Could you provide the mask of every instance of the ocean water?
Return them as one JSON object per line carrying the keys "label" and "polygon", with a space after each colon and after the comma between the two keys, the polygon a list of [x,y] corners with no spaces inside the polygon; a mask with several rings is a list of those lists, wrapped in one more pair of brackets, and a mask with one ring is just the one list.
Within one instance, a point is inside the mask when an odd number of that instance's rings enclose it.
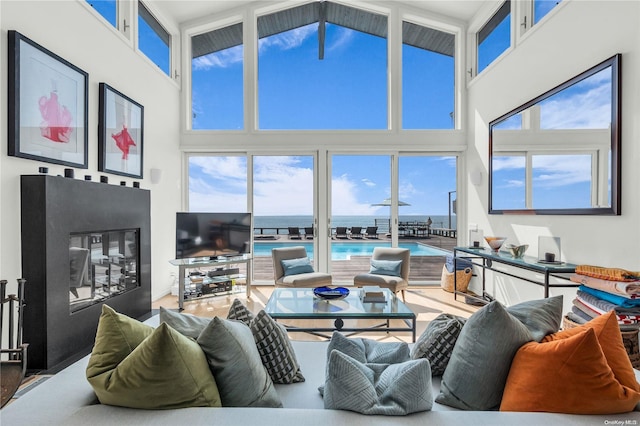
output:
{"label": "ocean water", "polygon": [[[289,227],[300,227],[302,232],[305,227],[313,226],[313,216],[254,216],[254,228],[282,228],[281,233]],[[331,224],[332,228],[339,227],[345,227],[360,226],[364,228],[368,226],[378,226],[378,233],[388,232],[389,220],[389,216],[335,216],[331,218]],[[399,222],[424,222],[431,217],[433,228],[449,228],[449,217],[445,215],[399,215]],[[456,215],[451,215],[451,228],[456,229]],[[275,229],[264,229],[263,234],[276,234]]]}

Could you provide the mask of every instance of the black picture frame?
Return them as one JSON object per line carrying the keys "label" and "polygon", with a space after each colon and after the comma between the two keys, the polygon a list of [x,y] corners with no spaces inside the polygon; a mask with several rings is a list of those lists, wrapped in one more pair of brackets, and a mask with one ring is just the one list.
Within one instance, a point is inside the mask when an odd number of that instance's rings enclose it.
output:
{"label": "black picture frame", "polygon": [[23,158],[84,169],[88,169],[88,73],[18,32],[14,30],[8,30],[8,155]]}
{"label": "black picture frame", "polygon": [[143,143],[144,109],[142,105],[105,83],[99,83],[99,92],[98,161],[98,171],[136,178],[143,178]]}

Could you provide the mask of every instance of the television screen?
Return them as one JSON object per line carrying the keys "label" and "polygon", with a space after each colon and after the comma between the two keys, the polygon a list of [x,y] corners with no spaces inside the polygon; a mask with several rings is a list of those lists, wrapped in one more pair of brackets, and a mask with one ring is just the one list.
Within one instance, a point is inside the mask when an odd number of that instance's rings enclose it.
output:
{"label": "television screen", "polygon": [[251,213],[240,213],[178,212],[176,220],[176,259],[206,257],[231,256],[250,252],[251,226]]}

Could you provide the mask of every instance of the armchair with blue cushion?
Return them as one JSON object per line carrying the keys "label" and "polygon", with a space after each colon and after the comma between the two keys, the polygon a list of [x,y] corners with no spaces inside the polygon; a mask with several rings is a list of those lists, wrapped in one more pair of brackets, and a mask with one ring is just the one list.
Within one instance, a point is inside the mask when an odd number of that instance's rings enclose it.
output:
{"label": "armchair with blue cushion", "polygon": [[354,286],[358,287],[371,286],[377,286],[383,288],[387,288],[396,294],[402,291],[402,298],[405,302],[405,289],[408,288],[410,265],[410,250],[402,248],[379,247],[375,247],[371,259],[371,267],[369,272],[360,274],[354,277]]}
{"label": "armchair with blue cushion", "polygon": [[306,249],[302,246],[291,247],[273,248],[272,253],[275,286],[289,288],[312,288],[332,285],[332,275],[320,272],[315,272],[307,254]]}

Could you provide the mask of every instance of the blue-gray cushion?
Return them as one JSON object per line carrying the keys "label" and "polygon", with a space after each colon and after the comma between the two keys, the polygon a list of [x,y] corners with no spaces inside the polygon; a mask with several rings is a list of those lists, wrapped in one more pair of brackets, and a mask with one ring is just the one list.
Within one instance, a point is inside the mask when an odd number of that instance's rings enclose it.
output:
{"label": "blue-gray cushion", "polygon": [[163,307],[160,307],[159,319],[161,323],[166,323],[174,329],[182,334],[195,340],[210,322],[212,318],[204,318],[185,313],[181,313],[169,310]]}
{"label": "blue-gray cushion", "polygon": [[283,407],[271,379],[263,364],[255,343],[253,335],[248,326],[241,322],[214,317],[200,334],[197,341],[205,354],[210,368],[217,383],[221,383],[218,387],[223,406],[250,407]]}
{"label": "blue-gray cushion", "polygon": [[541,342],[544,337],[549,334],[556,333],[560,328],[563,311],[563,295],[553,297],[523,302],[509,307],[507,307],[507,311],[518,319],[528,328],[536,342]]}
{"label": "blue-gray cushion", "polygon": [[465,323],[457,340],[450,359],[442,378],[440,393],[436,398],[436,402],[465,410],[490,410],[499,407],[512,361],[519,348],[524,344],[533,340],[532,335],[524,324],[512,315],[496,300],[475,312]]}
{"label": "blue-gray cushion", "polygon": [[280,260],[284,271],[284,276],[295,275],[306,273],[313,273],[314,271],[313,267],[308,257],[303,258]]}
{"label": "blue-gray cushion", "polygon": [[411,359],[427,358],[430,362],[432,376],[441,376],[444,372],[448,364],[456,342],[467,318],[445,313],[439,315],[429,323],[425,330],[417,340],[410,352]]}
{"label": "blue-gray cushion", "polygon": [[362,414],[375,415],[405,415],[417,412],[431,410],[433,402],[431,376],[429,364],[427,359],[411,360],[397,364],[362,363],[346,354],[334,349],[329,355],[324,397],[324,405],[326,409],[338,409],[354,411]]}
{"label": "blue-gray cushion", "polygon": [[334,349],[346,354],[362,363],[381,363],[386,364],[401,363],[410,359],[410,351],[407,342],[381,342],[369,339],[357,338],[348,338],[339,332],[334,332],[326,352],[328,357]]}
{"label": "blue-gray cushion", "polygon": [[372,259],[370,263],[371,267],[369,273],[373,274],[382,275],[396,276],[400,276],[402,264],[402,260],[394,261],[396,260],[376,260]]}

